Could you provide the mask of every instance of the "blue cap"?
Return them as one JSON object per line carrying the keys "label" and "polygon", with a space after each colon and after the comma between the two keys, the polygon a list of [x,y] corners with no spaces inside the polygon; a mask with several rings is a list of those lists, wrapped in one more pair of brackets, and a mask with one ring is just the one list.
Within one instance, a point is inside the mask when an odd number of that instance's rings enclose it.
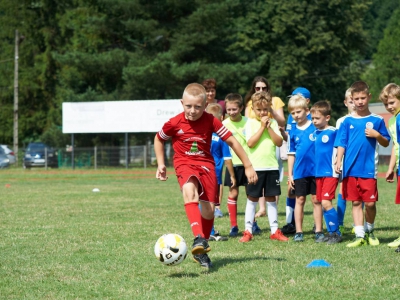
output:
{"label": "blue cap", "polygon": [[303,87],[297,87],[292,93],[289,97],[295,95],[300,94],[304,97],[310,99],[311,97],[310,91],[307,89]]}

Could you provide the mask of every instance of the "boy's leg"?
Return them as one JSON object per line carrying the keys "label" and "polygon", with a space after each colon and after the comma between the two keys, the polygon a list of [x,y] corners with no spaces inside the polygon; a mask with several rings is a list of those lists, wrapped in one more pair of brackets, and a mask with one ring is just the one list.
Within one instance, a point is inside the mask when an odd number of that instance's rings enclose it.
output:
{"label": "boy's leg", "polygon": [[346,201],[343,197],[342,192],[342,184],[340,184],[340,193],[338,194],[337,207],[338,220],[339,226],[344,226],[344,219],[346,208]]}
{"label": "boy's leg", "polygon": [[227,202],[228,209],[230,221],[230,227],[231,229],[229,234],[232,238],[238,235],[237,213],[237,201],[239,193],[239,187],[230,187]]}
{"label": "boy's leg", "polygon": [[214,212],[215,206],[214,208],[214,203],[206,201],[201,201],[201,212],[202,228],[204,236],[205,239],[209,239],[211,232],[213,228],[214,220]]}
{"label": "boy's leg", "polygon": [[264,216],[266,216],[266,198],[264,197],[260,197],[258,201],[259,206],[259,210],[258,211],[255,215],[256,218]]}
{"label": "boy's leg", "polygon": [[223,193],[223,185],[221,184],[220,183],[218,187],[219,189],[218,203],[215,204],[215,207],[214,216],[218,218],[219,217],[223,217],[223,214],[220,208],[222,206],[220,206],[222,201]]}
{"label": "boy's leg", "polygon": [[245,230],[243,234],[243,237],[238,241],[241,242],[249,242],[253,237],[252,230],[255,213],[258,201],[258,198],[254,198],[250,196],[248,196],[245,213]]}
{"label": "boy's leg", "polygon": [[364,202],[365,206],[365,227],[366,239],[369,245],[374,246],[375,246],[379,245],[379,241],[374,235],[374,222],[376,215],[376,202]]}
{"label": "boy's leg", "polygon": [[296,202],[294,211],[294,215],[296,222],[296,233],[302,233],[302,227],[304,215],[304,207],[306,199],[306,196],[296,196]]}
{"label": "boy's leg", "polygon": [[289,239],[283,235],[281,231],[278,227],[278,211],[277,206],[276,199],[275,195],[270,197],[265,197],[267,201],[266,203],[267,205],[267,210],[271,233],[270,238],[272,240],[284,241],[288,241]]}
{"label": "boy's leg", "polygon": [[197,179],[193,181],[193,176],[187,183],[182,186],[182,193],[183,195],[186,214],[190,224],[193,234],[195,237],[199,236],[204,238],[204,234],[202,228],[202,224],[201,220],[202,220],[201,212],[198,207],[199,203],[198,194],[198,183]]}

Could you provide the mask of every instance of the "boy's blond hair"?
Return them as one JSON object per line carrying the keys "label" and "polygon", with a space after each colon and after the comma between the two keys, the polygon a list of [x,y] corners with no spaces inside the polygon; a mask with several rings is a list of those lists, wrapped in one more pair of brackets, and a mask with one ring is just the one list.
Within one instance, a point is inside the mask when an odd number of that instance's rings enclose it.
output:
{"label": "boy's blond hair", "polygon": [[229,93],[225,98],[225,104],[230,103],[234,103],[238,105],[240,109],[242,106],[243,108],[243,99],[241,95],[237,93]]}
{"label": "boy's blond hair", "polygon": [[253,108],[257,105],[264,103],[264,102],[268,104],[271,103],[272,99],[272,98],[271,94],[263,91],[259,92],[254,93],[251,97],[252,105]]}
{"label": "boy's blond hair", "polygon": [[210,103],[212,104],[208,104],[205,110],[206,112],[211,114],[216,118],[220,120],[223,113],[222,107],[219,104],[215,103]]}
{"label": "boy's blond hair", "polygon": [[383,88],[379,96],[379,100],[383,102],[383,103],[387,103],[389,97],[394,97],[400,100],[400,86],[394,83],[389,83]]}
{"label": "boy's blond hair", "polygon": [[311,107],[310,112],[313,113],[318,112],[322,114],[322,115],[326,117],[326,116],[331,115],[331,105],[329,101],[327,100],[322,100],[317,102]]}
{"label": "boy's blond hair", "polygon": [[183,95],[189,95],[195,97],[203,98],[205,103],[206,101],[206,91],[204,87],[200,84],[196,83],[192,83],[187,85],[183,93]]}
{"label": "boy's blond hair", "polygon": [[309,109],[308,108],[308,101],[305,97],[300,94],[298,94],[290,97],[288,104],[288,111],[290,112],[297,108]]}
{"label": "boy's blond hair", "polygon": [[369,94],[369,87],[366,82],[362,81],[357,81],[353,83],[350,88],[351,90],[351,95],[355,94],[353,93],[358,93],[363,92],[367,94]]}
{"label": "boy's blond hair", "polygon": [[350,88],[348,88],[345,93],[345,100],[349,99],[350,98],[351,98],[352,93],[352,89]]}

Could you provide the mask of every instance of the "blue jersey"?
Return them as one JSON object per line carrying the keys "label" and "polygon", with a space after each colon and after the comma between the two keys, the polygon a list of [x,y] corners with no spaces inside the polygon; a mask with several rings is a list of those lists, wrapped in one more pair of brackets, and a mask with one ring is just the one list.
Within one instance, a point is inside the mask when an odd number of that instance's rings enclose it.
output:
{"label": "blue jersey", "polygon": [[[295,127],[296,123],[296,122],[293,118],[291,114],[289,114],[288,117],[288,119],[286,127],[286,131],[288,132],[293,128]],[[312,119],[312,117],[310,113],[307,114],[307,119],[311,121]]]}
{"label": "blue jersey", "polygon": [[315,175],[315,166],[314,162],[315,158],[314,133],[316,129],[311,121],[307,121],[307,123],[299,128],[297,124],[289,131],[288,146],[288,154],[292,154],[295,155],[295,160],[293,168],[293,180],[312,176],[313,178]]}
{"label": "blue jersey", "polygon": [[340,177],[335,171],[335,165],[337,150],[334,146],[334,144],[337,132],[337,129],[331,126],[323,130],[318,129],[314,132],[315,142],[315,177]]}
{"label": "blue jersey", "polygon": [[385,138],[390,141],[390,136],[386,128],[383,118],[375,114],[371,114],[364,117],[357,117],[350,115],[345,118],[338,131],[335,142],[335,147],[341,147],[345,149],[343,164],[343,177],[377,178],[378,158],[378,141],[374,138],[366,137],[365,132],[367,128],[376,130]]}
{"label": "blue jersey", "polygon": [[215,163],[215,169],[217,177],[218,183],[218,184],[222,184],[222,174],[223,170],[224,160],[228,159],[232,159],[228,144],[221,139],[216,133],[212,133],[211,149],[211,153],[214,159]]}

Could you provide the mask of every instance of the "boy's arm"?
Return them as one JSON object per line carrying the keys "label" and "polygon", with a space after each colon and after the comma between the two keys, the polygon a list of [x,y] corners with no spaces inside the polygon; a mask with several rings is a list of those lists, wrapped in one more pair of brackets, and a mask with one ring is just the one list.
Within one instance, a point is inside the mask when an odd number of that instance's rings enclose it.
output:
{"label": "boy's arm", "polygon": [[233,166],[232,161],[231,159],[228,159],[224,161],[225,163],[230,176],[231,182],[232,183],[230,187],[231,187],[231,188],[236,186],[236,180],[234,172],[234,170]]}
{"label": "boy's arm", "polygon": [[261,126],[253,136],[247,141],[247,145],[251,148],[255,147],[259,141],[264,131],[265,127]]}
{"label": "boy's arm", "polygon": [[294,186],[293,173],[293,168],[295,160],[295,155],[293,154],[288,154],[288,188],[289,190],[294,189],[295,184]]}
{"label": "boy's arm", "polygon": [[271,123],[272,123],[271,119],[269,119],[266,126],[267,129],[272,141],[273,141],[274,145],[278,147],[282,146],[283,140],[283,138],[275,132],[275,130],[271,127]]}
{"label": "boy's arm", "polygon": [[384,147],[387,147],[389,144],[389,140],[383,136],[377,131],[376,130],[367,128],[366,130],[365,128],[365,134],[367,137],[374,138],[378,141],[378,143]]}
{"label": "boy's arm", "polygon": [[338,148],[337,146],[337,155],[335,168],[335,172],[339,174],[341,173],[342,158],[343,158],[344,153],[345,149],[343,147],[339,146]]}
{"label": "boy's arm", "polygon": [[166,181],[168,178],[168,176],[166,176],[166,170],[164,154],[164,142],[159,140],[156,134],[154,141],[154,149],[158,165],[156,173],[156,178],[162,181]]}
{"label": "boy's arm", "polygon": [[392,183],[394,182],[394,170],[396,163],[396,158],[395,147],[393,144],[391,155],[389,164],[387,172],[385,177],[387,182]]}
{"label": "boy's arm", "polygon": [[245,151],[238,141],[237,141],[235,137],[231,136],[226,140],[226,141],[228,145],[229,145],[239,158],[242,162],[245,169],[246,176],[249,184],[255,184],[258,180],[257,174],[256,173]]}

